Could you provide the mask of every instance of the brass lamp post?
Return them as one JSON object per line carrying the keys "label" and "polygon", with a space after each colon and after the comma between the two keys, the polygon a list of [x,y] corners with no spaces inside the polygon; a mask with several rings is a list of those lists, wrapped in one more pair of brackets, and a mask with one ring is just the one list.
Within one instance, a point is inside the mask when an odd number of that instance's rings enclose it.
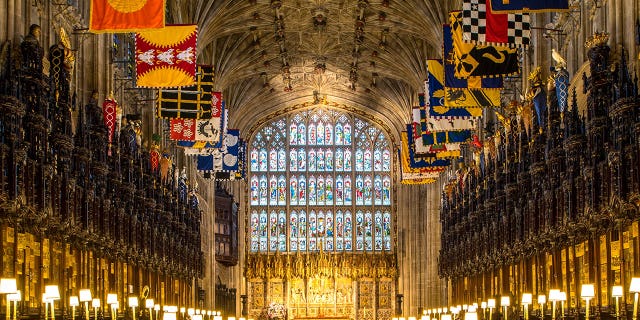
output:
{"label": "brass lamp post", "polygon": [[585,310],[585,320],[589,320],[590,309],[589,300],[595,297],[595,293],[594,284],[583,284],[581,288],[581,297],[586,301]]}
{"label": "brass lamp post", "polygon": [[531,304],[532,304],[532,294],[530,293],[523,293],[522,296],[521,302],[523,306],[524,310],[524,320],[529,320],[528,306]]}

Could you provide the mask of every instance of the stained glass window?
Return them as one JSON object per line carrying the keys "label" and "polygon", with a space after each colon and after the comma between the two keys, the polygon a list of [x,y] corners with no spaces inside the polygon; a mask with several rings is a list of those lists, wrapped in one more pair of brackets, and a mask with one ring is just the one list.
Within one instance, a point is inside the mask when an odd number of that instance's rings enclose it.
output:
{"label": "stained glass window", "polygon": [[250,188],[249,195],[250,213],[248,229],[250,252],[313,252],[321,250],[333,252],[351,251],[362,252],[379,252],[392,250],[391,167],[391,145],[384,132],[377,126],[356,116],[322,108],[305,110],[278,119],[264,125],[253,137],[250,150]]}

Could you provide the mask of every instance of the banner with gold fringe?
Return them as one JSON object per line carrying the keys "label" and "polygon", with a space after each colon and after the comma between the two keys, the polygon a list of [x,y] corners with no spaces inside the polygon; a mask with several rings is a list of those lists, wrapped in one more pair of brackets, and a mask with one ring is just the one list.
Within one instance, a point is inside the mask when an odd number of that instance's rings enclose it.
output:
{"label": "banner with gold fringe", "polygon": [[212,92],[214,74],[212,66],[198,65],[197,69],[196,82],[195,86],[181,87],[174,89],[159,89],[157,101],[158,117],[163,118],[201,119],[216,118],[220,118],[222,111],[222,94],[219,92]]}
{"label": "banner with gold fringe", "polygon": [[482,116],[482,107],[495,107],[500,106],[501,94],[499,90],[493,90],[475,89],[477,90],[463,89],[453,90],[444,86],[445,82],[445,69],[440,59],[429,59],[427,62],[429,77],[428,79],[430,102],[432,112],[436,111],[436,107],[445,107],[438,116],[445,117],[478,117]]}
{"label": "banner with gold fringe", "polygon": [[471,43],[467,43],[463,40],[462,19],[462,14],[459,10],[455,12],[450,12],[450,24],[452,32],[455,70],[455,76],[458,78],[466,78],[474,76],[485,77],[503,76],[517,74],[519,71],[519,57],[517,49],[504,46],[476,45]]}
{"label": "banner with gold fringe", "polygon": [[136,33],[136,83],[137,87],[160,88],[190,86],[195,83],[196,63],[197,25],[172,25],[164,28]]}
{"label": "banner with gold fringe", "polygon": [[120,32],[135,32],[147,29],[152,29],[163,28],[165,25],[165,0],[91,0],[90,14],[89,31],[93,33]]}

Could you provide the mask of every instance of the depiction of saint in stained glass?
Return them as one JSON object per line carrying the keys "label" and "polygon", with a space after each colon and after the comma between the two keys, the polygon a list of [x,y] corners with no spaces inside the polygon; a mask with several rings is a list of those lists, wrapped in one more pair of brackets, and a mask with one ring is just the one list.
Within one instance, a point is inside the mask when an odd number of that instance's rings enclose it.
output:
{"label": "depiction of saint in stained glass", "polygon": [[355,165],[356,171],[363,171],[364,169],[364,165],[363,160],[364,162],[363,156],[363,154],[362,150],[357,150],[355,154]]}
{"label": "depiction of saint in stained glass", "polygon": [[338,145],[342,145],[344,142],[343,131],[343,127],[341,123],[337,123],[339,124],[336,124],[335,135],[335,144]]}
{"label": "depiction of saint in stained glass", "polygon": [[308,142],[309,140],[309,145],[315,145],[316,143],[316,127],[314,124],[310,124],[309,127],[309,137]]}
{"label": "depiction of saint in stained glass", "polygon": [[351,159],[351,151],[347,149],[344,153],[344,171],[350,171],[352,170]]}
{"label": "depiction of saint in stained glass", "polygon": [[290,126],[290,134],[289,141],[290,145],[295,145],[297,141],[297,125],[294,123],[293,122]]}
{"label": "depiction of saint in stained glass", "polygon": [[324,133],[325,133],[324,126],[322,122],[319,122],[317,126],[317,144],[319,145],[323,145],[325,136]]}
{"label": "depiction of saint in stained glass", "polygon": [[317,153],[317,170],[320,171],[324,171],[325,169],[325,157],[324,152],[321,148]]}
{"label": "depiction of saint in stained glass", "polygon": [[306,138],[305,140],[306,134],[306,128],[304,124],[300,124],[298,128],[298,132],[297,141],[299,145],[305,145],[306,143]]}
{"label": "depiction of saint in stained glass", "polygon": [[266,171],[267,169],[267,154],[266,150],[260,150],[259,155],[259,167],[260,171]]}
{"label": "depiction of saint in stained glass", "polygon": [[343,170],[344,156],[342,149],[338,149],[336,152],[335,167],[336,171],[341,171]]}
{"label": "depiction of saint in stained glass", "polygon": [[326,126],[325,124],[325,142],[327,145],[331,145],[333,140],[333,128],[331,124],[327,124]]}
{"label": "depiction of saint in stained glass", "polygon": [[377,149],[374,153],[374,170],[377,171],[381,171],[382,169],[382,159],[381,152],[378,150]]}
{"label": "depiction of saint in stained glass", "polygon": [[291,232],[290,236],[293,238],[297,238],[298,236],[297,216],[294,214],[293,213],[290,219],[290,226]]}
{"label": "depiction of saint in stained glass", "polygon": [[388,177],[385,177],[384,181],[383,182],[383,204],[388,205],[390,204],[390,182]]}
{"label": "depiction of saint in stained glass", "polygon": [[270,229],[270,237],[274,238],[277,237],[278,234],[277,217],[275,213],[272,213],[270,216],[270,223],[269,221]]}
{"label": "depiction of saint in stained glass", "polygon": [[267,235],[267,217],[266,213],[264,213],[260,215],[260,236],[262,237],[266,237]]}
{"label": "depiction of saint in stained glass", "polygon": [[372,169],[372,164],[371,166],[372,158],[371,151],[370,149],[366,149],[364,153],[364,170],[367,171],[371,171]]}
{"label": "depiction of saint in stained glass", "polygon": [[379,177],[380,176],[376,177],[374,184],[374,204],[378,205],[382,204],[382,183]]}
{"label": "depiction of saint in stained glass", "polygon": [[337,237],[342,238],[344,234],[343,229],[343,220],[342,216],[339,212],[336,218],[336,235]]}
{"label": "depiction of saint in stained glass", "polygon": [[364,189],[363,182],[361,177],[357,178],[356,179],[356,185],[355,189],[356,195],[356,205],[362,205],[364,202]]}
{"label": "depiction of saint in stained glass", "polygon": [[281,177],[278,182],[278,203],[279,205],[283,205],[286,204],[285,200],[286,194],[285,189],[286,191],[286,186],[285,182],[284,177]]}
{"label": "depiction of saint in stained glass", "polygon": [[325,183],[323,178],[321,176],[317,181],[317,204],[322,205],[324,204],[325,200]]}
{"label": "depiction of saint in stained glass", "polygon": [[254,205],[258,205],[259,203],[259,186],[257,177],[253,176],[251,180],[251,204]]}
{"label": "depiction of saint in stained glass", "polygon": [[252,149],[251,154],[251,161],[250,159],[251,165],[251,170],[254,171],[258,171],[259,166],[258,165],[258,152],[256,149]]}
{"label": "depiction of saint in stained glass", "polygon": [[266,178],[264,178],[260,180],[260,203],[261,205],[265,205],[267,204],[267,200],[268,194]]}
{"label": "depiction of saint in stained glass", "polygon": [[293,148],[290,152],[289,160],[290,164],[290,171],[297,171],[298,166],[297,165],[297,151],[294,149]]}
{"label": "depiction of saint in stained glass", "polygon": [[305,154],[306,154],[304,150],[299,150],[298,155],[298,170],[301,171],[305,171],[306,169],[306,165]]}
{"label": "depiction of saint in stained glass", "polygon": [[257,213],[253,213],[251,216],[251,232],[252,236],[258,236],[259,234],[259,222]]}
{"label": "depiction of saint in stained glass", "polygon": [[292,177],[290,181],[290,200],[291,204],[297,204],[298,194],[297,186],[297,182],[295,177]]}
{"label": "depiction of saint in stained glass", "polygon": [[325,196],[326,194],[325,201],[326,199],[326,204],[329,205],[333,204],[333,190],[332,186],[333,184],[333,180],[329,177],[327,177],[326,182],[326,189]]}
{"label": "depiction of saint in stained glass", "polygon": [[309,171],[315,171],[316,169],[316,153],[313,149],[309,151],[308,162],[308,167]]}
{"label": "depiction of saint in stained glass", "polygon": [[352,202],[352,194],[351,181],[349,177],[347,177],[345,178],[344,187],[344,195],[345,203],[346,205],[350,205]]}
{"label": "depiction of saint in stained glass", "polygon": [[326,171],[332,171],[333,169],[333,153],[330,149],[325,152],[325,167]]}
{"label": "depiction of saint in stained glass", "polygon": [[341,205],[343,202],[343,183],[341,178],[339,177],[336,181],[335,195],[336,203],[337,205]]}
{"label": "depiction of saint in stained glass", "polygon": [[385,171],[389,171],[390,169],[390,153],[389,151],[385,149],[383,152],[383,161],[382,170]]}
{"label": "depiction of saint in stained glass", "polygon": [[306,183],[303,176],[301,176],[299,180],[298,191],[298,199],[300,204],[303,205],[306,203]]}
{"label": "depiction of saint in stained glass", "polygon": [[269,202],[274,205],[277,204],[278,194],[277,183],[275,177],[270,180],[270,197]]}
{"label": "depiction of saint in stained glass", "polygon": [[311,204],[315,205],[316,201],[316,182],[314,178],[312,176],[309,181],[309,190],[308,192],[309,204]]}
{"label": "depiction of saint in stained glass", "polygon": [[364,203],[368,205],[372,203],[372,184],[371,180],[369,176],[367,176],[367,178],[365,180],[363,189],[364,197]]}
{"label": "depiction of saint in stained glass", "polygon": [[345,145],[349,145],[352,143],[351,140],[351,127],[347,122],[344,127],[344,143]]}
{"label": "depiction of saint in stained glass", "polygon": [[326,217],[326,228],[325,226],[326,233],[326,237],[333,237],[334,234],[333,229],[333,219],[330,213],[328,213]]}

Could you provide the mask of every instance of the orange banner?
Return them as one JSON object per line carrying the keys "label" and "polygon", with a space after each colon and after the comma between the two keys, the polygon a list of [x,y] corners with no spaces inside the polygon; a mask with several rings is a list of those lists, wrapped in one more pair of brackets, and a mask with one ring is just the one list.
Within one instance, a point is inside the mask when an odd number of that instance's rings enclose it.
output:
{"label": "orange banner", "polygon": [[148,29],[163,28],[165,25],[164,13],[165,5],[165,0],[91,0],[90,31],[94,33],[117,32],[133,32]]}

